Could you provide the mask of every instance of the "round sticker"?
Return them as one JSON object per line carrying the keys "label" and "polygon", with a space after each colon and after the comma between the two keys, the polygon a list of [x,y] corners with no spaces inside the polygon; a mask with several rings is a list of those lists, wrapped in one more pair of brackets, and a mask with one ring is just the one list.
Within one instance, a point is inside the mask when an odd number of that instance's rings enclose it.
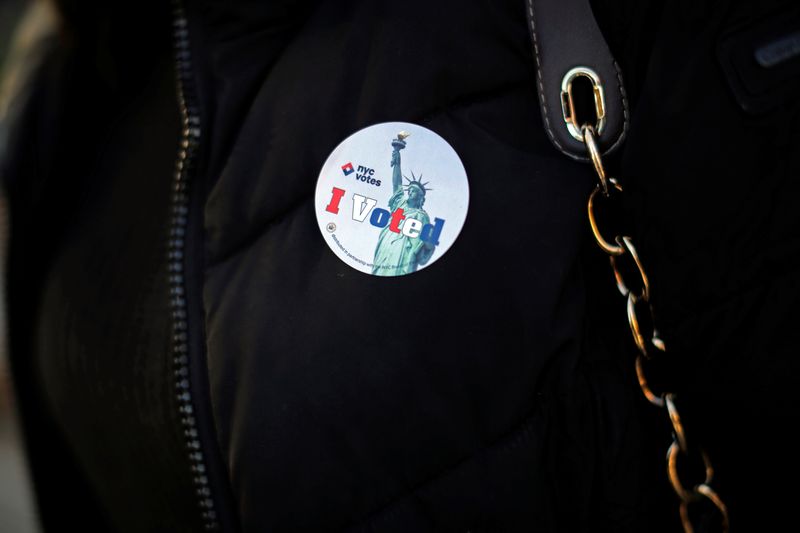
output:
{"label": "round sticker", "polygon": [[318,179],[315,198],[317,220],[324,239],[334,253],[348,265],[362,272],[378,276],[399,276],[413,273],[434,263],[449,249],[462,229],[467,214],[469,191],[465,169],[454,149],[437,134],[421,126],[409,123],[393,122],[370,126],[351,135],[335,148],[323,166]]}

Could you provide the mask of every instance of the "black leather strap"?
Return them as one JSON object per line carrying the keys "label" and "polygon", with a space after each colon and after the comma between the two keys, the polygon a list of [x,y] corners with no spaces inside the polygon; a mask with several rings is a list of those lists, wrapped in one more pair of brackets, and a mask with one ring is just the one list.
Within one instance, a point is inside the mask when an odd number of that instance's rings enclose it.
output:
{"label": "black leather strap", "polygon": [[598,27],[588,0],[526,0],[528,17],[537,69],[537,81],[541,109],[547,134],[556,148],[573,159],[588,160],[588,154],[583,143],[573,137],[567,128],[562,112],[562,81],[566,73],[575,67],[588,67],[598,75],[603,88],[605,101],[606,123],[599,137],[599,146],[604,154],[612,151],[621,145],[628,128],[629,118],[628,105],[620,71]]}

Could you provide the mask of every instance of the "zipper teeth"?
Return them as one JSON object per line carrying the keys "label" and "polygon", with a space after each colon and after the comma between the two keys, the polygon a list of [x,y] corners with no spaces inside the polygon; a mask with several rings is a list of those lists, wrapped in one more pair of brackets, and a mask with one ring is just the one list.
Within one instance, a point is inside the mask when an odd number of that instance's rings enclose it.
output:
{"label": "zipper teeth", "polygon": [[189,201],[188,192],[189,176],[193,167],[201,133],[199,115],[195,102],[192,82],[191,61],[187,19],[181,2],[176,0],[173,19],[177,93],[178,102],[182,123],[181,139],[175,168],[168,247],[168,261],[170,304],[172,320],[172,348],[176,394],[195,491],[205,529],[209,531],[216,531],[220,529],[198,432],[190,388],[187,310],[185,295],[184,256]]}

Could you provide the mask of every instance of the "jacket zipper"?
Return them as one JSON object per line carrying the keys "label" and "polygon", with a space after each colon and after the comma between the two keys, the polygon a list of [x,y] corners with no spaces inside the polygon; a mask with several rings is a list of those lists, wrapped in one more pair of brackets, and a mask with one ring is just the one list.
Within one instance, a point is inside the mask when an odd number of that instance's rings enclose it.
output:
{"label": "jacket zipper", "polygon": [[181,136],[174,177],[168,247],[168,260],[170,307],[172,319],[172,348],[175,382],[175,389],[197,500],[202,513],[202,521],[206,531],[219,531],[220,527],[197,426],[191,391],[189,360],[189,336],[185,294],[184,255],[189,206],[188,187],[191,173],[194,166],[201,134],[200,122],[193,82],[188,24],[182,2],[178,0],[175,4],[173,22],[177,96],[182,125]]}

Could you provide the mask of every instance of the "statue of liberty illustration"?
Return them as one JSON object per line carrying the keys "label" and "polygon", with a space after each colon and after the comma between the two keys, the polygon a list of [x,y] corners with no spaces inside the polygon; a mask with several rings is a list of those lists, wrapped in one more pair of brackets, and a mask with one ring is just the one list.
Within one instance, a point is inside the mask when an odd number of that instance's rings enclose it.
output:
{"label": "statue of liberty illustration", "polygon": [[[414,272],[429,261],[436,246],[418,237],[410,237],[401,232],[393,231],[388,225],[382,228],[375,251],[372,274],[383,276],[398,276]],[[418,179],[412,172],[411,179],[402,175],[400,151],[406,147],[406,140],[411,134],[402,131],[391,142],[393,149],[391,162],[393,193],[388,203],[390,213],[402,208],[405,219],[416,219],[426,226],[430,221],[429,215],[423,208],[427,191],[433,190],[426,187],[428,183],[422,183],[422,173]],[[404,177],[407,183],[403,183]]]}

